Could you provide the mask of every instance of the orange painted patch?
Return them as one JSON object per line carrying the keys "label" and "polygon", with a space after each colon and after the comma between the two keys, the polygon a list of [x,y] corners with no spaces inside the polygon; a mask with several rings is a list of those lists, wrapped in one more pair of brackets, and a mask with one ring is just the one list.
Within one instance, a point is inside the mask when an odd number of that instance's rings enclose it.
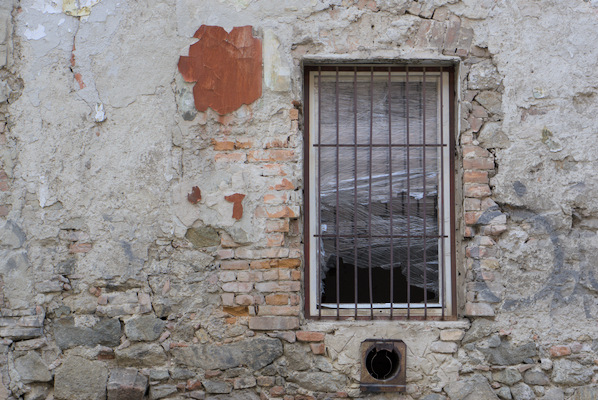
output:
{"label": "orange painted patch", "polygon": [[262,96],[262,48],[260,39],[252,37],[252,26],[235,27],[229,34],[222,27],[202,25],[193,36],[200,40],[189,47],[189,56],[180,56],[178,68],[186,82],[197,82],[193,90],[196,109],[203,112],[209,107],[221,115],[225,115],[234,111],[244,104],[250,104]]}
{"label": "orange painted patch", "polygon": [[238,220],[242,218],[243,213],[243,209],[242,202],[246,195],[237,193],[229,196],[225,196],[225,200],[233,203],[233,213],[232,217]]}

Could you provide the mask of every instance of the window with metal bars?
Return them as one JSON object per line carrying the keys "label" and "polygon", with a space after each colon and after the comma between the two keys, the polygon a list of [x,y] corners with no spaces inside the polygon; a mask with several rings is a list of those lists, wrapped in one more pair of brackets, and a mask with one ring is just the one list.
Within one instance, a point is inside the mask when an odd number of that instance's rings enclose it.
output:
{"label": "window with metal bars", "polygon": [[454,178],[454,97],[453,68],[448,66],[320,66],[305,67],[305,247],[306,268],[305,282],[306,316],[318,318],[355,318],[360,319],[391,318],[440,319],[455,316],[454,226]]}

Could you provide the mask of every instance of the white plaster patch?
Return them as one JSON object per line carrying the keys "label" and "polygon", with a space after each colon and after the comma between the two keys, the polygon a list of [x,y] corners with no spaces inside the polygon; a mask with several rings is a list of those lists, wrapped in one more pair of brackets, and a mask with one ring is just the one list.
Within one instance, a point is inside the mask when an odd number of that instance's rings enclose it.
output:
{"label": "white plaster patch", "polygon": [[62,13],[62,0],[35,0],[30,7],[35,10],[42,12],[42,13],[53,14]]}
{"label": "white plaster patch", "polygon": [[102,122],[106,120],[106,117],[103,104],[101,103],[97,103],[95,106],[95,113],[94,118],[95,122]]}
{"label": "white plaster patch", "polygon": [[36,28],[34,30],[28,29],[27,28],[24,32],[24,36],[29,40],[38,40],[46,36],[45,29],[46,28],[42,25],[38,24]]}
{"label": "white plaster patch", "polygon": [[280,49],[280,42],[272,30],[269,29],[265,31],[263,43],[264,78],[267,87],[274,91],[285,91],[289,90],[290,84],[290,68],[282,62],[279,47]]}
{"label": "white plaster patch", "polygon": [[219,0],[221,4],[222,3],[226,2],[230,4],[235,7],[236,11],[238,12],[248,7],[251,2],[251,0]]}

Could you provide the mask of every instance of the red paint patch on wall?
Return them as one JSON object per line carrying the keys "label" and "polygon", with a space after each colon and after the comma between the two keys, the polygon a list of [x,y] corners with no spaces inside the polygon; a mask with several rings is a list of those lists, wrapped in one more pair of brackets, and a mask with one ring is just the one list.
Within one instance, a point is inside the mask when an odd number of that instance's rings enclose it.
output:
{"label": "red paint patch on wall", "polygon": [[80,89],[82,89],[86,87],[82,79],[82,75],[80,73],[76,73],[74,76],[75,80],[78,82]]}
{"label": "red paint patch on wall", "polygon": [[234,111],[244,104],[250,104],[259,98],[262,93],[262,51],[261,40],[252,36],[252,26],[235,27],[229,34],[222,27],[202,25],[193,36],[200,40],[189,47],[189,56],[180,56],[178,68],[186,82],[197,82],[193,89],[196,110],[203,112],[209,107],[221,115],[225,115]]}
{"label": "red paint patch on wall", "polygon": [[225,200],[233,203],[233,212],[232,217],[238,220],[242,218],[243,213],[243,209],[242,202],[246,195],[237,193],[234,194],[229,196],[225,196]]}

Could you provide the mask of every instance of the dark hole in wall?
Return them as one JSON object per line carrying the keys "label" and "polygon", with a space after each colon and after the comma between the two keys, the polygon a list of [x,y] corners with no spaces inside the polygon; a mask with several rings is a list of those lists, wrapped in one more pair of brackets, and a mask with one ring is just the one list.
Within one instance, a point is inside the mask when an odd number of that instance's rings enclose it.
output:
{"label": "dark hole in wall", "polygon": [[374,378],[378,380],[384,380],[389,379],[395,376],[399,370],[400,363],[399,362],[399,356],[393,348],[392,351],[384,349],[379,349],[373,348],[368,354],[366,358],[366,368],[369,374]]}

